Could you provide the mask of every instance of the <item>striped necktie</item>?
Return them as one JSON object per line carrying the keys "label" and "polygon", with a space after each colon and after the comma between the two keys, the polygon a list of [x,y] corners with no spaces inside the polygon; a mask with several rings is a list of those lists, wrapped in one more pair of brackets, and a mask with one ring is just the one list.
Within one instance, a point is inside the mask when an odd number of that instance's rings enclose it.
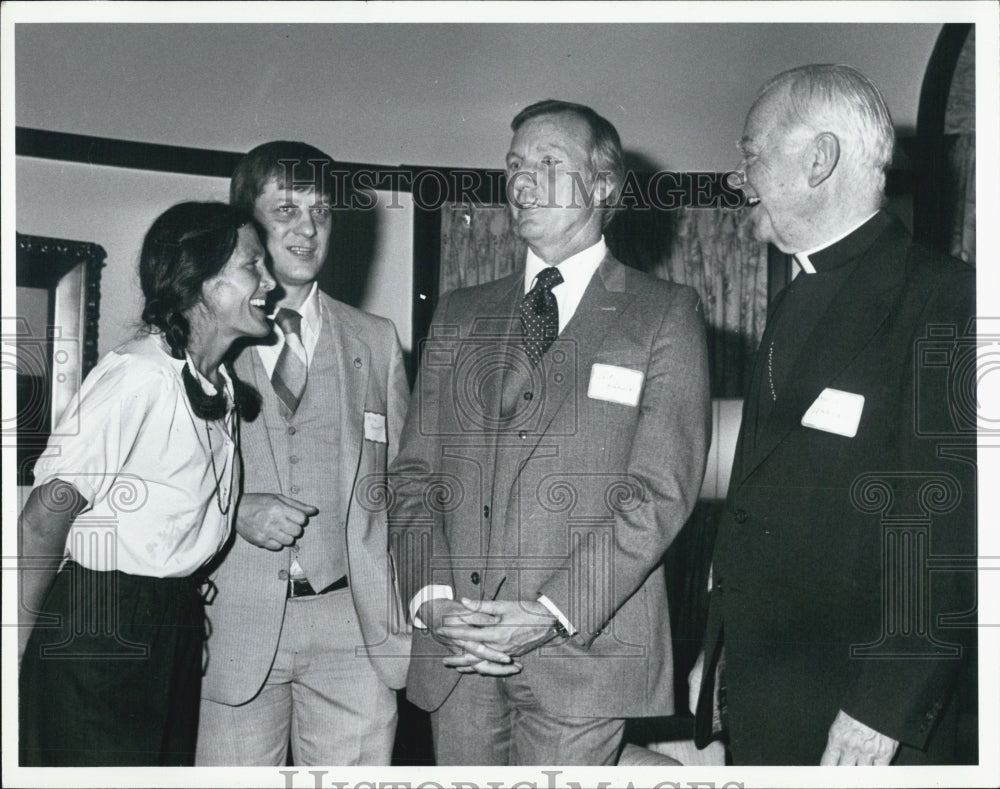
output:
{"label": "striped necktie", "polygon": [[304,392],[307,376],[306,354],[301,337],[301,326],[302,316],[294,310],[280,308],[275,317],[275,321],[284,334],[284,345],[280,353],[271,377],[272,385],[276,394],[288,411],[284,418],[291,418],[295,413]]}
{"label": "striped necktie", "polygon": [[556,266],[548,266],[537,275],[535,286],[525,295],[520,308],[520,318],[523,331],[524,348],[533,367],[539,364],[543,355],[558,336],[558,303],[551,289],[563,282],[563,278]]}

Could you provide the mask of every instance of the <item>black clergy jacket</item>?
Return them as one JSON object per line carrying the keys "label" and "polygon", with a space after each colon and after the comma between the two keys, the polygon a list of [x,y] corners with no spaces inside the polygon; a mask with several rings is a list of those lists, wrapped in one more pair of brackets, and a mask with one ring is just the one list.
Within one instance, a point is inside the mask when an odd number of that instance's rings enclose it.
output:
{"label": "black clergy jacket", "polygon": [[[902,743],[896,762],[948,762],[954,746],[950,697],[961,661],[975,656],[975,339],[969,335],[975,303],[974,268],[913,244],[903,225],[881,211],[859,229],[810,258],[818,273],[800,276],[776,298],[756,361],[736,451],[727,504],[713,555],[713,583],[706,637],[706,663],[696,720],[696,740],[702,747],[711,737],[713,688],[720,654],[724,654],[723,683],[730,747],[735,764],[818,764],[838,709]],[[854,437],[801,424],[811,407],[828,388],[865,397]],[[803,276],[821,278],[795,286]]]}

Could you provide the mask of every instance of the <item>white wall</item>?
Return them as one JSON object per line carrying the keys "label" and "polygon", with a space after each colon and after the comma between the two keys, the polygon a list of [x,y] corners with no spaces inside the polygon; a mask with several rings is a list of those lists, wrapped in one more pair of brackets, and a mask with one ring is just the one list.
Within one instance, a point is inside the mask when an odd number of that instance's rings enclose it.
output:
{"label": "white wall", "polygon": [[154,219],[169,206],[184,199],[228,200],[228,183],[227,179],[213,179],[57,162],[18,157],[16,171],[17,205],[17,230],[22,233],[93,242],[102,245],[108,254],[102,278],[99,336],[99,353],[103,354],[132,334],[138,326],[141,298],[136,269],[142,238]]}
{"label": "white wall", "polygon": [[[735,164],[734,146],[748,105],[761,82],[780,70],[809,61],[849,61],[870,75],[881,87],[902,131],[915,126],[920,86],[940,25],[751,24],[543,25],[327,25],[19,24],[15,30],[15,116],[19,126],[168,144],[242,152],[270,138],[307,140],[346,162],[499,167],[509,142],[509,119],[527,103],[549,96],[589,103],[617,124],[626,148],[657,168],[723,170]],[[99,351],[103,353],[129,335],[138,319],[138,293],[134,269],[142,234],[160,210],[181,199],[226,199],[226,180],[17,158],[17,231],[100,243],[109,252],[103,277]],[[372,268],[361,306],[394,319],[405,346],[410,347],[411,225],[409,211],[384,210],[379,213]]]}
{"label": "white wall", "polygon": [[734,162],[734,145],[753,94],[766,79],[787,68],[809,62],[847,62],[867,73],[883,90],[898,127],[914,128],[921,82],[940,24],[818,24],[428,25],[394,24],[175,25],[39,24],[16,28],[16,121],[18,125],[116,138],[240,151],[272,138],[305,139],[345,161],[481,167],[500,167],[509,139],[508,122],[519,109],[540,98],[555,97],[588,103],[617,125],[626,147],[670,169],[726,169]]}
{"label": "white wall", "polygon": [[[107,252],[106,267],[102,273],[99,337],[99,354],[105,353],[130,336],[139,325],[141,297],[136,270],[142,238],[154,219],[166,208],[182,200],[228,200],[228,179],[210,178],[114,168],[18,157],[16,170],[17,232],[99,243]],[[380,199],[374,225],[376,230],[369,276],[357,306],[395,320],[404,348],[410,347],[412,213],[408,195],[399,195],[400,209],[388,209],[388,199]]]}

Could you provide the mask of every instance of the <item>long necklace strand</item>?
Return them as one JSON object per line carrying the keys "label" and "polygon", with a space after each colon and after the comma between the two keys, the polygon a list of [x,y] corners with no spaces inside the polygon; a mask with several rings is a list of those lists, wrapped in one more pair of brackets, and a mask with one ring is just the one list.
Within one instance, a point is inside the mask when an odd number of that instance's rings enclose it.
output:
{"label": "long necklace strand", "polygon": [[[223,507],[220,490],[222,481],[216,467],[209,423],[205,420],[206,435],[209,445],[211,466],[215,483],[215,497],[219,511],[224,516],[228,515],[232,504],[232,483],[234,476],[235,460],[239,450],[239,436],[240,428],[238,411],[234,410],[234,454],[234,461],[230,468],[230,489],[227,504]],[[225,471],[225,465],[222,470]]]}

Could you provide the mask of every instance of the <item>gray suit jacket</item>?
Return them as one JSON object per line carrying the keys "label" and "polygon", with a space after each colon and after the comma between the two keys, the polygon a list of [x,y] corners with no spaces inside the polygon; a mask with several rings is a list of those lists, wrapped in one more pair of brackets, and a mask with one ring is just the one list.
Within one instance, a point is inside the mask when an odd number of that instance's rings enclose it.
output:
{"label": "gray suit jacket", "polygon": [[[390,539],[400,570],[404,601],[428,584],[450,585],[459,599],[550,599],[580,631],[573,639],[523,656],[524,675],[546,710],[568,716],[621,717],[673,713],[673,677],[668,610],[661,557],[689,515],[699,493],[710,435],[708,371],[703,318],[695,291],[628,269],[608,254],[591,281],[574,316],[534,371],[520,350],[517,308],[523,294],[523,269],[504,279],[448,294],[439,305],[427,343],[400,450],[390,474],[395,498],[390,511]],[[439,707],[462,676],[440,663],[446,651],[422,630],[414,635],[407,697],[426,710]]]}
{"label": "gray suit jacket", "polygon": [[[387,549],[386,519],[382,495],[386,465],[395,455],[408,400],[408,389],[399,343],[392,323],[319,294],[330,321],[324,321],[323,331],[332,332],[340,367],[335,386],[339,389],[341,418],[339,456],[329,458],[330,484],[338,486],[344,509],[337,518],[346,522],[349,586],[365,640],[368,655],[382,681],[392,689],[405,685],[410,638],[395,586],[395,576]],[[212,578],[219,592],[205,611],[212,625],[208,642],[208,663],[202,686],[202,696],[214,701],[234,705],[249,701],[262,687],[273,660],[284,615],[290,550],[272,551],[253,546],[237,534]],[[281,492],[276,461],[262,416],[242,426],[243,492]],[[248,346],[235,362],[238,376],[259,389],[271,384],[253,363],[254,348]],[[372,441],[365,438],[365,411],[386,415],[386,443]]]}

